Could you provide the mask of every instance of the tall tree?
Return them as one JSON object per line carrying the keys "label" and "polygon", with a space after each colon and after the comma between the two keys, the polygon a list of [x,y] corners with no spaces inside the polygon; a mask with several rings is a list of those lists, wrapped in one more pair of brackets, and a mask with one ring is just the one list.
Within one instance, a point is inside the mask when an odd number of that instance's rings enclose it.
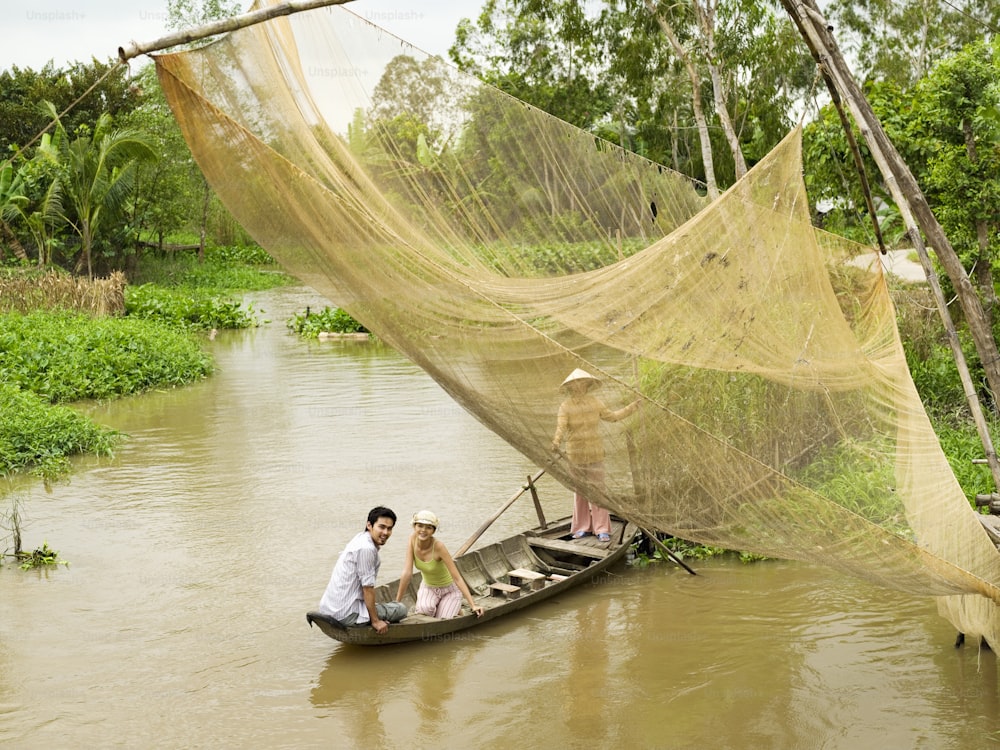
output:
{"label": "tall tree", "polygon": [[586,16],[583,3],[572,0],[545,2],[541,0],[487,0],[476,22],[465,19],[460,23],[450,55],[461,70],[472,74],[514,96],[578,127],[589,129],[613,111],[607,84],[603,76],[605,51],[596,28],[596,19]]}
{"label": "tall tree", "polygon": [[176,30],[181,30],[200,26],[209,22],[226,18],[237,15],[241,12],[242,4],[239,0],[167,0],[167,27]]}
{"label": "tall tree", "polygon": [[19,173],[24,179],[31,196],[31,205],[25,222],[37,252],[37,263],[41,267],[53,262],[60,230],[65,224],[62,219],[62,183],[59,177],[61,166],[59,142],[64,133],[57,129],[55,134],[44,133],[31,160],[21,166]]}
{"label": "tall tree", "polygon": [[37,72],[27,68],[22,69],[15,66],[0,73],[0,153],[6,153],[10,147],[24,147],[52,123],[47,110],[39,110],[38,103],[44,101],[51,102],[57,112],[66,113],[62,116],[63,126],[71,133],[81,124],[95,122],[103,112],[116,118],[133,109],[138,104],[138,92],[126,75],[118,72],[106,76],[116,63],[112,61],[102,62],[94,59],[89,63],[75,63],[66,68],[57,68],[50,62]]}
{"label": "tall tree", "polygon": [[687,74],[693,114],[701,146],[701,155],[707,189],[709,197],[714,199],[719,193],[716,172],[714,164],[714,152],[709,131],[709,122],[702,97],[702,75],[697,56],[682,40],[670,12],[672,8],[660,8],[654,0],[644,0],[646,10],[655,20]]}
{"label": "tall tree", "polygon": [[[9,243],[17,257],[26,260],[27,256],[9,222],[25,216],[24,212],[29,200],[25,194],[23,185],[10,160],[0,161],[0,242]],[[3,257],[3,249],[0,245],[0,261]]]}
{"label": "tall tree", "polygon": [[943,3],[936,0],[831,0],[827,12],[846,48],[857,61],[859,78],[892,81],[906,88],[924,77],[936,62],[959,51],[964,46],[1000,29],[1000,4],[995,0],[949,0]]}
{"label": "tall tree", "polygon": [[[751,160],[763,156],[788,130],[790,105],[809,85],[812,66],[792,28],[773,3],[744,0],[690,0],[679,5],[655,0],[609,0],[588,4],[573,2],[543,4],[534,0],[490,0],[476,23],[463,21],[451,54],[460,66],[551,113],[703,179],[713,195],[720,180],[729,183],[745,170],[748,146]],[[599,112],[597,117],[578,117],[579,108],[560,106],[546,91],[554,82],[588,113]],[[560,73],[571,69],[574,60],[590,88],[574,90],[566,86]],[[719,146],[724,147],[725,163],[716,158]]]}
{"label": "tall tree", "polygon": [[419,61],[410,55],[398,55],[390,61],[372,93],[372,102],[368,112],[370,122],[378,122],[387,127],[394,122],[396,127],[412,131],[409,137],[413,150],[411,156],[415,158],[418,133],[423,135],[428,146],[438,153],[453,139],[461,123],[460,100],[456,93],[458,84],[454,79],[453,68],[436,56],[428,57]]}
{"label": "tall tree", "polygon": [[672,52],[655,20],[647,11],[642,0],[630,0],[630,4],[619,7],[608,5],[602,10],[599,27],[608,49],[608,76],[612,83],[616,125],[613,140],[657,162],[667,164],[676,170],[704,180],[695,130],[688,126],[693,117],[692,105],[686,73]]}
{"label": "tall tree", "polygon": [[997,299],[993,273],[1000,241],[1000,124],[994,116],[1000,94],[1000,44],[978,41],[937,65],[915,88],[912,116],[900,142],[909,144],[906,153],[944,230],[975,281],[991,328],[995,323]]}
{"label": "tall tree", "polygon": [[[172,29],[179,30],[197,27],[213,21],[223,19],[240,14],[242,4],[237,0],[167,0],[167,10],[168,14],[167,27]],[[208,227],[209,206],[211,205],[213,194],[207,180],[202,178],[201,208],[201,220],[199,230],[200,237],[198,254],[199,260],[204,260]],[[194,44],[204,44],[203,39]]]}
{"label": "tall tree", "polygon": [[166,101],[152,66],[147,66],[137,75],[136,83],[141,93],[140,105],[121,122],[122,127],[141,132],[159,156],[155,161],[144,160],[139,162],[131,209],[131,223],[136,233],[152,232],[161,248],[167,235],[187,227],[195,227],[197,223],[194,217],[200,216],[205,189],[204,181]]}

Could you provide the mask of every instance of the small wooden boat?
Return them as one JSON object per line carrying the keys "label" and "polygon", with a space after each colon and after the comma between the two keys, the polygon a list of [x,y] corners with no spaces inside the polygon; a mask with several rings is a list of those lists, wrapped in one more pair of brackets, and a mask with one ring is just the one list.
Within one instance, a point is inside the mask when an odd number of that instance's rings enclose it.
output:
{"label": "small wooden boat", "polygon": [[[331,638],[345,643],[363,645],[383,645],[421,640],[429,641],[449,638],[451,634],[482,624],[540,602],[593,578],[623,559],[639,530],[634,524],[612,517],[611,542],[601,542],[592,534],[577,540],[570,537],[570,519],[527,531],[456,557],[456,563],[484,614],[478,618],[464,605],[461,613],[453,619],[440,619],[412,613],[398,623],[390,624],[387,633],[380,635],[370,625],[346,627],[327,616],[315,611],[306,614],[307,623],[317,626]],[[384,602],[394,600],[399,579],[376,587],[376,602]],[[415,571],[403,601],[412,610],[420,582],[420,573]]]}

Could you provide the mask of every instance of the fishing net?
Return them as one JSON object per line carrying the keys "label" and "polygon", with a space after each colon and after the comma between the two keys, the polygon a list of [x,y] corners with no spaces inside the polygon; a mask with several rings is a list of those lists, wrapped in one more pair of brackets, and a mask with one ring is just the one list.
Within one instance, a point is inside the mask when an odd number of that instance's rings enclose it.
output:
{"label": "fishing net", "polygon": [[[907,592],[938,596],[942,611],[962,632],[997,643],[1000,559],[951,472],[909,376],[878,255],[812,228],[802,177],[798,129],[720,198],[710,204],[692,180],[592,136],[460,73],[339,7],[288,16],[231,33],[203,48],[156,57],[160,80],[195,158],[212,186],[238,221],[288,270],[426,370],[467,411],[566,486],[645,527],[689,540],[769,556],[815,562]],[[572,441],[552,446],[566,376],[577,367],[601,380],[594,395],[612,412],[638,400],[638,409],[619,421],[602,421],[589,457],[574,456]]]}

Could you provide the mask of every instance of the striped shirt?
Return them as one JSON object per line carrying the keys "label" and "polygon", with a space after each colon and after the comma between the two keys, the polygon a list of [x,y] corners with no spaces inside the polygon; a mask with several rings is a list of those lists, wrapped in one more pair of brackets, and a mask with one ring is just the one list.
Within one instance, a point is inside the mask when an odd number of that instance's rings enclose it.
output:
{"label": "striped shirt", "polygon": [[380,564],[379,551],[373,540],[369,531],[365,530],[356,535],[348,544],[341,554],[334,568],[328,585],[320,603],[319,611],[338,620],[343,620],[353,613],[357,613],[357,624],[370,623],[370,618],[364,600],[362,588],[375,586]]}

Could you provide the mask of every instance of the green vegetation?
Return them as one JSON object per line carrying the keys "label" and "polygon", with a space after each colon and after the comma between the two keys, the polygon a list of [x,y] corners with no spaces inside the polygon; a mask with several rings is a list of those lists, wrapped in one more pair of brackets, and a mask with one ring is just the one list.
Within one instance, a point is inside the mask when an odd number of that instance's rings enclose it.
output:
{"label": "green vegetation", "polygon": [[[508,272],[511,265],[521,274],[529,276],[542,276],[590,271],[610,265],[619,259],[619,252],[610,242],[566,243],[554,243],[548,242],[521,246],[513,249],[505,248],[503,252],[504,260],[502,264],[496,261],[494,254],[488,246],[481,247],[478,251],[484,262],[502,274]],[[646,241],[641,238],[629,238],[622,243],[621,257],[629,257],[646,246]]]}
{"label": "green vegetation", "polygon": [[[720,548],[700,544],[675,537],[669,537],[661,542],[680,559],[685,560],[689,559],[701,560],[733,553],[731,551]],[[666,563],[675,564],[670,559],[656,544],[638,544],[632,565],[642,568],[654,563]],[[646,551],[643,547],[647,547],[651,551]]]}
{"label": "green vegetation", "polygon": [[121,437],[118,432],[95,424],[85,417],[67,406],[53,406],[46,398],[4,382],[0,386],[0,477],[18,470],[29,469],[35,474],[51,479],[65,473],[69,467],[68,457],[75,454],[86,453],[106,456],[111,454]]}
{"label": "green vegetation", "polygon": [[[206,248],[203,258],[190,251],[173,251],[165,254],[152,252],[144,254],[131,278],[134,284],[150,283],[166,287],[178,287],[216,294],[268,289],[285,284],[295,283],[294,279],[282,273],[273,258],[259,246],[214,246],[210,245]],[[178,239],[186,239],[181,234]]]}
{"label": "green vegetation", "polygon": [[243,309],[239,301],[220,299],[214,295],[201,292],[192,292],[179,288],[165,288],[150,284],[126,288],[126,312],[131,317],[158,321],[175,326],[196,329],[235,329],[252,327],[256,322],[250,309]]}
{"label": "green vegetation", "polygon": [[358,333],[367,333],[367,329],[342,309],[326,307],[321,312],[315,313],[308,309],[295,315],[286,322],[287,327],[303,337],[316,338],[321,333],[337,333],[341,334]]}
{"label": "green vegetation", "polygon": [[[943,332],[933,319],[919,323],[910,318],[921,315],[914,310],[924,305],[919,299],[899,302],[901,326],[908,367],[939,441],[956,478],[972,505],[977,494],[988,494],[995,491],[991,474],[986,466],[972,464],[972,459],[984,457],[983,445],[972,418],[953,355],[943,341]],[[974,382],[983,382],[982,368],[971,352],[973,345],[963,339],[963,346]],[[986,409],[987,426],[995,447],[1000,443],[1000,422],[995,410]],[[923,314],[927,315],[934,312],[925,310]]]}
{"label": "green vegetation", "polygon": [[259,247],[226,246],[207,248],[203,261],[189,253],[174,253],[169,257],[146,256],[137,277],[137,283],[126,288],[126,312],[131,317],[156,320],[176,326],[202,330],[247,328],[258,324],[257,311],[243,304],[236,294],[244,292],[261,290],[292,283],[294,279],[279,271],[273,259]]}
{"label": "green vegetation", "polygon": [[[768,559],[764,556],[741,551],[728,550],[724,548],[705,545],[675,537],[669,537],[661,542],[678,558],[682,560],[702,560],[729,555],[735,555],[744,563],[756,562]],[[657,545],[640,543],[634,544],[634,557],[630,565],[635,567],[644,568],[654,564],[665,563],[673,565],[677,562],[669,558]]]}
{"label": "green vegetation", "polygon": [[62,565],[69,565],[68,561],[60,560],[58,556],[58,552],[49,548],[47,542],[43,542],[42,546],[30,552],[22,552],[16,553],[15,557],[20,561],[20,566],[22,570],[28,570],[45,566]]}
{"label": "green vegetation", "polygon": [[52,403],[63,403],[85,399],[103,399],[137,393],[155,387],[180,385],[203,377],[211,372],[210,360],[193,337],[161,324],[130,319],[97,319],[70,313],[39,313],[27,315],[12,314],[0,317],[0,378],[4,383],[38,395]]}

